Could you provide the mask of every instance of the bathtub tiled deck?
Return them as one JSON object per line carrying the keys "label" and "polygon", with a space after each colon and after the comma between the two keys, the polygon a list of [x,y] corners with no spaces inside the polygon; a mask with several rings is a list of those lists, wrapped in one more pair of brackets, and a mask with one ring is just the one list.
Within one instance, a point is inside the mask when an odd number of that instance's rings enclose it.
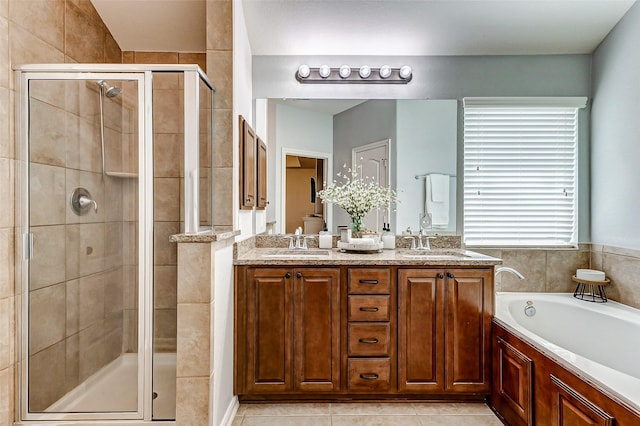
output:
{"label": "bathtub tiled deck", "polygon": [[434,426],[439,425],[450,426],[502,426],[501,422],[484,403],[451,403],[425,402],[423,403],[312,403],[290,404],[241,404],[231,426],[265,426],[269,425],[288,426],[336,426],[351,425],[374,426]]}

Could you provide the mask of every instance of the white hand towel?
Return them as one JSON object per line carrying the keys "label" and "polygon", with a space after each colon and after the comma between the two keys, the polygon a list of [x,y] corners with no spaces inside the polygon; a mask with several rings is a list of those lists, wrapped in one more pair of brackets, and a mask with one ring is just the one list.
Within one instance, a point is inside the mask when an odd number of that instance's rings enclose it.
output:
{"label": "white hand towel", "polygon": [[[429,174],[425,180],[425,187],[426,191],[425,195],[426,203],[425,207],[427,212],[432,214],[432,226],[435,228],[447,228],[449,224],[449,175]],[[442,201],[436,201],[437,199]]]}
{"label": "white hand towel", "polygon": [[449,182],[450,178],[449,175],[439,174],[430,174],[431,180],[431,200],[434,202],[444,202],[449,196]]}

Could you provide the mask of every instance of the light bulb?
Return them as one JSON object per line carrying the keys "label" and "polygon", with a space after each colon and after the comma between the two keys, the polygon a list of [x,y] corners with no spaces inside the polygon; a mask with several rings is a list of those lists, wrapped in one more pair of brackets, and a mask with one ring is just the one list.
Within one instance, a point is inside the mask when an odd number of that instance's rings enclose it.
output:
{"label": "light bulb", "polygon": [[380,67],[379,74],[382,79],[386,79],[386,78],[390,77],[391,73],[391,67],[387,65],[382,65],[384,66]]}
{"label": "light bulb", "polygon": [[319,74],[322,78],[326,78],[330,76],[331,71],[330,67],[327,65],[321,65],[319,69]]}
{"label": "light bulb", "polygon": [[360,67],[359,72],[360,77],[364,79],[368,78],[371,74],[371,69],[369,66],[365,65],[364,65]]}
{"label": "light bulb", "polygon": [[298,69],[298,75],[302,78],[308,78],[310,74],[310,69],[308,65],[304,64],[302,65],[300,65]]}
{"label": "light bulb", "polygon": [[339,70],[339,74],[341,78],[345,79],[349,77],[351,74],[351,69],[350,67],[346,65],[342,65]]}
{"label": "light bulb", "polygon": [[412,70],[410,66],[406,65],[405,65],[401,67],[399,71],[399,75],[401,78],[406,80],[406,79],[410,78],[412,74]]}

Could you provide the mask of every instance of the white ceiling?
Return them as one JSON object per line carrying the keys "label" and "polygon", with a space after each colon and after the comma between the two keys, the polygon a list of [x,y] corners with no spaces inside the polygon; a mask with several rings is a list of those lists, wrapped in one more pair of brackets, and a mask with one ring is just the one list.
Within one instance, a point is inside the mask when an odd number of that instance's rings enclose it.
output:
{"label": "white ceiling", "polygon": [[[233,0],[242,1],[253,55],[487,55],[591,53],[636,0]],[[206,9],[204,0],[91,0],[95,7],[123,50],[204,52],[206,47]]]}
{"label": "white ceiling", "polygon": [[388,0],[384,1],[358,0],[242,0],[253,55],[491,55],[591,53],[636,0]]}

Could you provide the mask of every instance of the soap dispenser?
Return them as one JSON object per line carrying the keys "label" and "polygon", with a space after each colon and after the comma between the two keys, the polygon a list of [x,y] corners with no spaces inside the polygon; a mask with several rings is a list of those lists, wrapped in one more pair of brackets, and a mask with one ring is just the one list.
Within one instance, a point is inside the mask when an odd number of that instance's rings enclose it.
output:
{"label": "soap dispenser", "polygon": [[331,249],[332,247],[333,239],[332,235],[327,229],[326,220],[324,223],[323,230],[319,232],[319,248],[324,249]]}
{"label": "soap dispenser", "polygon": [[383,223],[383,232],[382,236],[383,248],[386,249],[395,249],[395,244],[396,236],[391,232],[389,223],[385,223],[384,225]]}

